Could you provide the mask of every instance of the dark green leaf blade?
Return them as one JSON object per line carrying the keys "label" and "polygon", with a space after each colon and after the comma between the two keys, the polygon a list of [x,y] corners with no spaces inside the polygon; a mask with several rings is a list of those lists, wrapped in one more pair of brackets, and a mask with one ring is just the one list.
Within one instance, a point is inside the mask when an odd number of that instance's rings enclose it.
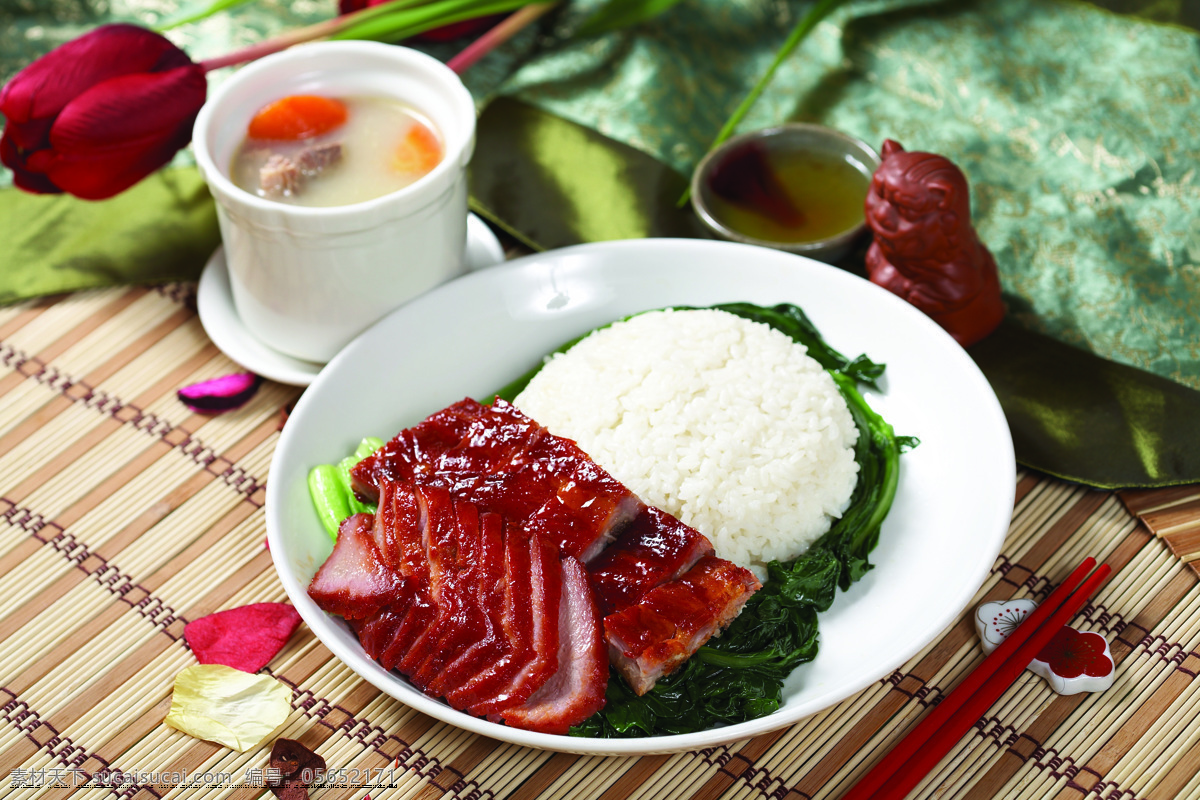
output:
{"label": "dark green leaf blade", "polygon": [[588,37],[644,22],[668,10],[677,4],[680,0],[612,0],[584,22],[575,35],[579,37]]}

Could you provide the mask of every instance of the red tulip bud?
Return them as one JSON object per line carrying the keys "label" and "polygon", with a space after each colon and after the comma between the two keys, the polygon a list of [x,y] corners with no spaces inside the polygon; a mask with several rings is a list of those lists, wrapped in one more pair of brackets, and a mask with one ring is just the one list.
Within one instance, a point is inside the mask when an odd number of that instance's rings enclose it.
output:
{"label": "red tulip bud", "polygon": [[0,91],[0,109],[7,121],[0,143],[0,161],[14,171],[14,184],[37,194],[66,192],[85,199],[103,199],[119,193],[166,164],[190,139],[194,120],[206,98],[205,72],[165,37],[131,24],[104,25],[44,55],[16,75]]}

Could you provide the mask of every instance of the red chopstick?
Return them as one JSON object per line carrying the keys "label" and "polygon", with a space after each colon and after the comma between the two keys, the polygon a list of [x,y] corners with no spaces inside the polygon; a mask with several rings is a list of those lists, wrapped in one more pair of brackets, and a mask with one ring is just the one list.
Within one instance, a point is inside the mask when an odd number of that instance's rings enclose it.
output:
{"label": "red chopstick", "polygon": [[904,797],[953,747],[981,716],[1015,681],[1037,654],[1075,614],[1111,573],[1109,565],[1102,565],[1075,591],[1097,562],[1089,557],[1041,604],[1031,613],[1005,641],[969,675],[866,775],[843,796],[842,800],[894,800]]}

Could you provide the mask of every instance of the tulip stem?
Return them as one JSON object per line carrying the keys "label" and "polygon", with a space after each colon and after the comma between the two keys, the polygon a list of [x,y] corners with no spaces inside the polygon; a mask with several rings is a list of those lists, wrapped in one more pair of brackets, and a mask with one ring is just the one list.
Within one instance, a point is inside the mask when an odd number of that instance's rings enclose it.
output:
{"label": "tulip stem", "polygon": [[537,19],[544,15],[555,6],[555,2],[530,4],[509,16],[469,45],[447,62],[447,66],[457,74],[461,74],[496,47],[503,43]]}
{"label": "tulip stem", "polygon": [[408,8],[429,4],[430,0],[394,0],[326,20],[288,32],[274,38],[216,58],[200,61],[199,65],[206,73],[220,68],[249,62],[298,44],[334,35],[353,26]]}
{"label": "tulip stem", "polygon": [[283,50],[294,45],[330,35],[338,30],[343,24],[341,19],[335,18],[300,28],[271,39],[216,58],[200,61],[199,65],[206,73],[216,69],[248,62]]}

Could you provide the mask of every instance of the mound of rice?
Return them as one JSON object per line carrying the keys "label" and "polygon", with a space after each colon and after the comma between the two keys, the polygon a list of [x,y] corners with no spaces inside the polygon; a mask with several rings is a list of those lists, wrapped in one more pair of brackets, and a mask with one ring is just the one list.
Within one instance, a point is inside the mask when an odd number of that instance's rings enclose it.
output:
{"label": "mound of rice", "polygon": [[554,356],[513,402],[553,433],[576,440],[584,451],[647,502],[668,511],[711,538],[718,555],[754,570],[762,579],[767,561],[798,557],[846,509],[858,475],[853,450],[859,432],[832,379],[803,347],[769,326],[716,310],[648,312],[591,334],[566,353]]}

